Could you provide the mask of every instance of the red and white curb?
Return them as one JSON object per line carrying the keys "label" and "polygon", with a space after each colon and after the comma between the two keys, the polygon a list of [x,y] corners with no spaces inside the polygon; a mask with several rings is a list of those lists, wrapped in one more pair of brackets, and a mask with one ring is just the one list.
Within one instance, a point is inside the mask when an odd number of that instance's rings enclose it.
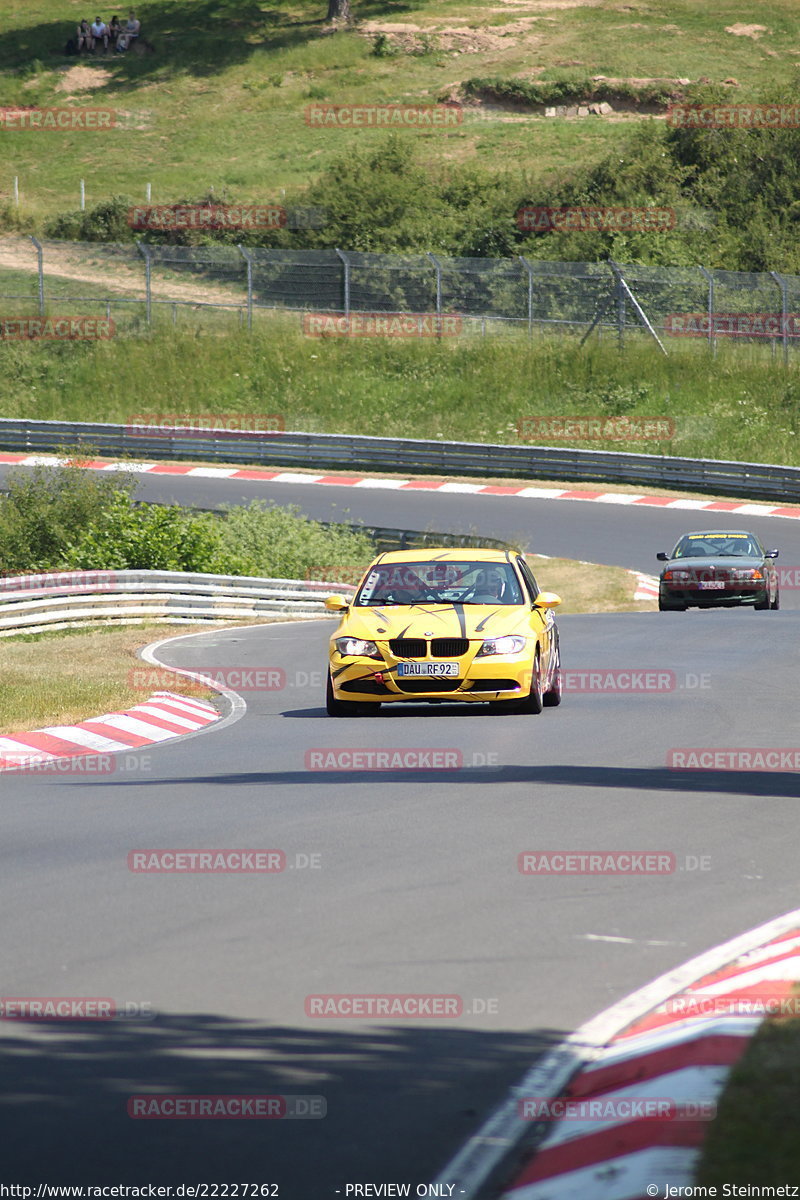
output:
{"label": "red and white curb", "polygon": [[529,1160],[503,1192],[500,1200],[638,1200],[667,1194],[667,1187],[691,1187],[720,1092],[751,1038],[768,1015],[797,1014],[800,1001],[793,993],[800,976],[800,911],[795,911],[702,955],[661,978],[586,1024],[531,1070],[504,1105],[437,1178],[460,1184],[462,1195],[476,1198],[493,1169],[546,1117],[548,1131]]}
{"label": "red and white curb", "polygon": [[437,491],[445,493],[494,495],[539,500],[554,499],[634,506],[652,506],[667,509],[734,513],[744,516],[767,516],[800,519],[800,507],[726,501],[705,501],[700,499],[575,489],[549,488],[520,485],[494,485],[444,481],[433,479],[398,479],[367,476],[351,476],[192,465],[172,462],[137,462],[70,459],[53,455],[31,455],[0,452],[0,463],[25,466],[52,465],[74,462],[86,469],[208,478],[232,479],[280,483],[410,491]]}
{"label": "red and white curb", "polygon": [[636,585],[633,600],[644,600],[657,599],[659,594],[659,583],[656,577],[636,572],[632,572],[636,578]]}
{"label": "red and white curb", "polygon": [[196,732],[219,720],[221,715],[212,704],[167,691],[159,691],[150,696],[148,700],[123,712],[109,713],[82,722],[74,726],[52,726],[0,738],[0,771],[41,769],[42,765],[67,757],[107,755],[151,745]]}

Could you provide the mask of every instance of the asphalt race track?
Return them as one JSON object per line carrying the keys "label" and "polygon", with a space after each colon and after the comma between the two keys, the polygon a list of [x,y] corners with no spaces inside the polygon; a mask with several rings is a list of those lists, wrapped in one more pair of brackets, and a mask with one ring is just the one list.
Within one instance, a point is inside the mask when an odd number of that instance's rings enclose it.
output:
{"label": "asphalt race track", "polygon": [[[3,1022],[0,1073],[5,1183],[277,1183],[283,1200],[344,1195],[347,1183],[428,1182],[539,1054],[592,1015],[685,959],[798,905],[795,838],[799,776],[787,771],[673,771],[666,766],[671,747],[797,747],[796,703],[800,630],[797,591],[783,588],[780,610],[561,617],[563,664],[569,670],[637,668],[673,672],[667,691],[570,691],[560,708],[535,716],[487,716],[478,708],[389,708],[370,718],[332,721],[324,714],[322,676],[332,620],[192,635],[161,649],[162,662],[196,669],[272,667],[286,671],[285,688],[242,692],[248,708],[242,719],[177,742],[124,756],[112,776],[60,778],[5,774],[0,782],[0,955],[3,997],[108,997],[142,1016],[106,1021]],[[582,503],[143,476],[140,497],[208,506],[261,497],[300,504],[313,517],[523,538],[530,550],[656,571],[655,555],[689,528],[747,528],[781,551],[779,567],[800,565],[800,523],[781,519]],[[129,1096],[159,1094],[322,1096],[328,1115],[316,1120],[135,1120],[126,1115]],[[274,874],[145,874],[127,869],[133,849],[218,848],[283,849],[288,869]],[[517,866],[523,851],[594,850],[674,853],[676,870],[660,875],[523,875]],[[305,1016],[307,995],[458,995],[465,1011],[449,1019],[335,1019]],[[453,769],[320,770],[308,768],[309,751],[354,747],[459,751],[464,765]]]}

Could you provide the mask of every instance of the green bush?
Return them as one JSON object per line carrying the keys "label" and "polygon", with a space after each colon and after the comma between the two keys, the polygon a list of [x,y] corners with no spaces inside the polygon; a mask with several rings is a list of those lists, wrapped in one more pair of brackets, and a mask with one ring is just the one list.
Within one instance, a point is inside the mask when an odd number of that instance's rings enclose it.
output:
{"label": "green bush", "polygon": [[133,481],[117,474],[112,476],[84,470],[77,466],[65,466],[60,468],[38,467],[29,472],[13,472],[7,480],[8,494],[0,500],[0,568],[4,574],[44,571],[68,565],[70,545],[77,530],[91,526],[112,503],[129,503]]}
{"label": "green bush", "polygon": [[334,578],[334,568],[366,567],[374,555],[374,545],[368,536],[345,527],[328,527],[304,517],[297,506],[280,507],[257,501],[245,507],[230,508],[222,525],[222,546],[229,555],[239,555],[247,567],[242,573],[271,577],[300,579],[317,577]]}

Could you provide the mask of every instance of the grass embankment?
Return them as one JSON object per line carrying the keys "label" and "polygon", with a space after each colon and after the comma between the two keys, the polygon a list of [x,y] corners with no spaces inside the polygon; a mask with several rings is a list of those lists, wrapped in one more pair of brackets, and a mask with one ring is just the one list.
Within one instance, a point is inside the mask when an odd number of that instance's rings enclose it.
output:
{"label": "grass embankment", "polygon": [[[153,182],[153,200],[162,203],[225,188],[238,199],[263,201],[265,179],[275,196],[296,194],[350,144],[377,146],[385,134],[367,128],[353,132],[308,128],[302,117],[308,103],[430,103],[461,92],[462,82],[477,77],[567,82],[602,75],[609,79],[737,79],[742,94],[790,77],[797,56],[795,0],[764,0],[748,25],[740,0],[720,0],[713,7],[682,0],[652,6],[638,0],[627,6],[570,5],[502,11],[470,0],[444,0],[433,8],[415,1],[393,12],[368,0],[354,2],[355,29],[333,34],[325,24],[325,0],[291,0],[278,8],[191,0],[152,0],[136,5],[144,33],[156,46],[156,54],[67,59],[62,52],[80,13],[66,14],[63,0],[25,0],[5,12],[0,40],[0,100],[5,104],[87,103],[116,109],[125,128],[122,134],[3,134],[5,172],[0,188],[8,196],[14,174],[20,177],[25,212],[37,220],[77,206],[78,179],[85,178],[89,203],[119,191],[144,200],[144,182]],[[500,163],[546,171],[596,161],[621,143],[631,122],[623,117],[569,121],[530,117],[495,104],[475,104],[460,127],[446,132],[411,132],[430,164],[473,162],[494,169]]]}
{"label": "grass embankment", "polygon": [[[52,725],[68,725],[110,711],[119,711],[143,702],[152,691],[164,689],[199,698],[210,698],[213,693],[179,675],[151,667],[136,656],[136,650],[150,642],[188,631],[185,626],[143,625],[135,628],[86,630],[0,639],[0,674],[4,680],[0,695],[0,735]],[[654,602],[632,602],[633,577],[620,568],[593,566],[560,559],[533,559],[533,566],[541,589],[559,592],[565,602],[557,613],[639,611],[654,607]]]}
{"label": "grass embankment", "polygon": [[124,353],[110,343],[74,345],[15,343],[0,347],[0,417],[128,423],[133,418],[206,414],[282,415],[286,429],[505,443],[518,443],[517,424],[525,416],[665,418],[675,421],[675,437],[660,441],[557,440],[543,436],[532,439],[543,444],[797,464],[800,429],[800,365],[773,363],[766,349],[722,346],[714,360],[704,344],[679,344],[667,359],[644,341],[630,341],[623,354],[607,342],[588,344],[582,349],[571,338],[462,338],[436,344],[403,341],[308,339],[301,335],[298,317],[275,317],[259,331],[214,336],[178,329],[124,342]]}
{"label": "grass embankment", "polygon": [[[725,1195],[724,1185],[787,1186],[796,1181],[800,1172],[800,1140],[797,1135],[797,1106],[800,1093],[800,1024],[796,1017],[767,1020],[749,1044],[744,1056],[733,1069],[719,1103],[717,1115],[704,1146],[696,1181],[698,1186],[716,1187],[718,1196]],[[771,1194],[754,1189],[753,1195]]]}

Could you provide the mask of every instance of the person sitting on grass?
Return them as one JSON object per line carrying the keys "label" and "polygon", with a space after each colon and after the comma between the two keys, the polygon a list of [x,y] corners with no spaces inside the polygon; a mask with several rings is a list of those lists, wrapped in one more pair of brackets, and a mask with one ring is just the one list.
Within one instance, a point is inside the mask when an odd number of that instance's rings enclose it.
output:
{"label": "person sitting on grass", "polygon": [[83,18],[77,27],[77,51],[79,55],[84,47],[89,51],[93,48],[92,35],[88,20]]}
{"label": "person sitting on grass", "polygon": [[112,50],[116,50],[117,39],[122,30],[122,27],[118,17],[116,15],[111,18],[108,27],[108,32],[109,44]]}
{"label": "person sitting on grass", "polygon": [[99,42],[102,42],[106,53],[108,52],[108,44],[109,40],[108,33],[108,25],[97,15],[94,22],[91,26],[91,33],[93,41],[93,50]]}
{"label": "person sitting on grass", "polygon": [[131,11],[128,20],[126,24],[125,31],[128,37],[128,47],[139,35],[141,26],[133,11]]}

